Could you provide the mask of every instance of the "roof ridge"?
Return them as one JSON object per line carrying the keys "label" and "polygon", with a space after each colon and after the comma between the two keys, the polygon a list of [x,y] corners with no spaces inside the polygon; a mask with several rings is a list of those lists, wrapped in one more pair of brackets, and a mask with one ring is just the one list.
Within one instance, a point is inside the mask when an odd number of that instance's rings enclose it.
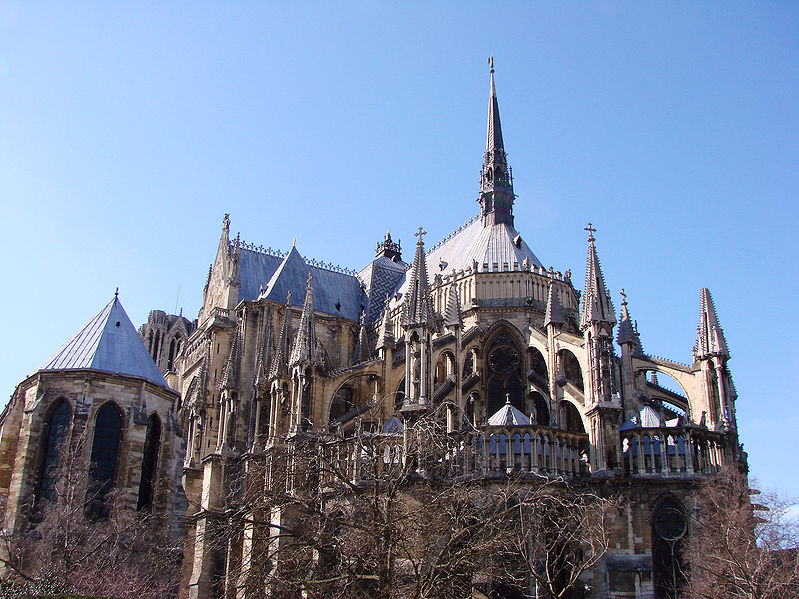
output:
{"label": "roof ridge", "polygon": [[[325,270],[342,274],[353,276],[357,276],[357,271],[346,267],[301,255],[304,261],[309,265],[321,270]],[[279,258],[285,258],[290,252],[290,250],[284,252],[279,249],[258,245],[241,240],[239,244],[240,249],[248,250],[252,252]],[[235,242],[230,242],[232,248]]]}
{"label": "roof ridge", "polygon": [[450,233],[430,247],[426,252],[426,255],[428,255],[438,248],[451,239],[456,235],[461,232],[467,227],[473,223],[480,218],[481,214],[478,212],[467,220],[466,222],[459,226]]}

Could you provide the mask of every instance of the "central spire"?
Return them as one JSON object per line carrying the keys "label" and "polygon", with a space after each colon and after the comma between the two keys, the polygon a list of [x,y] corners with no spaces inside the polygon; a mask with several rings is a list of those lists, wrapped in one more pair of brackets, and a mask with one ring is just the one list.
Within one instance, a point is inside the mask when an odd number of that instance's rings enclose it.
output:
{"label": "central spire", "polygon": [[512,209],[515,196],[513,191],[512,172],[507,163],[507,158],[504,148],[498,104],[495,87],[493,57],[489,59],[490,71],[490,92],[488,112],[486,150],[484,156],[484,162],[481,173],[481,187],[480,198],[482,221],[484,226],[503,223],[513,225],[513,218]]}

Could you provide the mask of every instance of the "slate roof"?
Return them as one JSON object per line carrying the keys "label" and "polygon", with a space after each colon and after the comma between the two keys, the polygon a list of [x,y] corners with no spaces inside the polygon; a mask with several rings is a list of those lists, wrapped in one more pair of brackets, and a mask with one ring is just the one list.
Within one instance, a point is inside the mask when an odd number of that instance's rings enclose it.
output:
{"label": "slate roof", "polygon": [[70,369],[81,369],[102,371],[123,374],[142,378],[160,386],[167,387],[165,380],[149,354],[137,332],[116,295],[113,300],[107,305],[40,367],[39,371],[48,371]]}
{"label": "slate roof", "polygon": [[[457,232],[444,241],[437,244],[426,255],[427,270],[430,284],[436,274],[447,275],[454,270],[459,271],[472,266],[475,260],[481,273],[486,263],[488,271],[502,270],[504,262],[508,264],[508,268],[513,269],[516,263],[520,269],[526,259],[538,268],[543,268],[542,264],[512,225],[508,223],[490,224],[483,225],[481,219],[477,218],[470,221]],[[396,292],[404,295],[408,286],[407,270],[406,275],[398,285]],[[396,304],[396,298],[392,303],[393,308]]]}
{"label": "slate roof", "polygon": [[637,415],[623,423],[618,430],[623,431],[639,428],[660,428],[664,426],[669,427],[674,427],[679,426],[679,418],[675,418],[666,420],[662,419],[660,414],[651,406],[645,405],[641,409]]}
{"label": "slate roof", "polygon": [[279,302],[284,302],[288,291],[292,292],[291,305],[300,307],[304,304],[306,282],[309,270],[314,278],[313,299],[315,310],[357,321],[361,311],[361,306],[365,301],[360,282],[356,276],[334,271],[308,264],[294,246],[284,258],[244,248],[240,249],[239,272],[240,289],[239,300],[254,300],[262,297]]}
{"label": "slate roof", "polygon": [[530,419],[519,410],[509,403],[505,403],[502,407],[489,418],[487,424],[493,426],[503,426],[514,425],[519,426],[526,425],[530,425]]}

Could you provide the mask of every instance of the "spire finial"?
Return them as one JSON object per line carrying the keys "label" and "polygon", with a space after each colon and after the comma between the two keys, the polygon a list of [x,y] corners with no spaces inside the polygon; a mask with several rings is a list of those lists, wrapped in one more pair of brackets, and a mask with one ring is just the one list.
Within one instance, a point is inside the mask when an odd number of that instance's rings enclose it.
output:
{"label": "spire finial", "polygon": [[119,291],[119,287],[117,286],[115,290],[115,299],[118,299]]}
{"label": "spire finial", "polygon": [[225,229],[229,229],[230,223],[230,215],[229,213],[225,213],[223,219],[223,228]]}
{"label": "spire finial", "polygon": [[595,241],[595,239],[593,233],[597,232],[597,229],[593,227],[591,222],[589,221],[587,225],[587,226],[583,229],[589,233],[588,241],[591,242]]}
{"label": "spire finial", "polygon": [[424,229],[420,226],[418,230],[414,235],[414,236],[418,237],[417,245],[423,245],[423,236],[427,234],[427,232],[423,230]]}
{"label": "spire finial", "polygon": [[493,56],[492,56],[488,58],[488,62],[490,66],[490,73],[494,74],[494,61]]}
{"label": "spire finial", "polygon": [[627,305],[627,296],[624,288],[622,288],[620,292],[620,294],[622,297],[622,305],[625,306]]}

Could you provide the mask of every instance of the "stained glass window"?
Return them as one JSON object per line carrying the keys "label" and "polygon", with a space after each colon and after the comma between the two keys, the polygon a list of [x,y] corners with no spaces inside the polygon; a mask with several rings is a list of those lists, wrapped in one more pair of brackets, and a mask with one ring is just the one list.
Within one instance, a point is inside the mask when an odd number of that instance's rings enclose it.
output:
{"label": "stained glass window", "polygon": [[56,499],[56,484],[58,476],[58,469],[63,446],[69,430],[71,415],[71,407],[66,401],[61,400],[53,411],[47,424],[44,433],[43,461],[37,497],[52,501]]}
{"label": "stained glass window", "polygon": [[98,412],[95,423],[89,475],[89,485],[87,493],[87,510],[90,515],[96,517],[104,517],[108,515],[108,507],[107,503],[108,495],[114,485],[122,422],[120,413],[116,406],[109,402],[102,406]]}

